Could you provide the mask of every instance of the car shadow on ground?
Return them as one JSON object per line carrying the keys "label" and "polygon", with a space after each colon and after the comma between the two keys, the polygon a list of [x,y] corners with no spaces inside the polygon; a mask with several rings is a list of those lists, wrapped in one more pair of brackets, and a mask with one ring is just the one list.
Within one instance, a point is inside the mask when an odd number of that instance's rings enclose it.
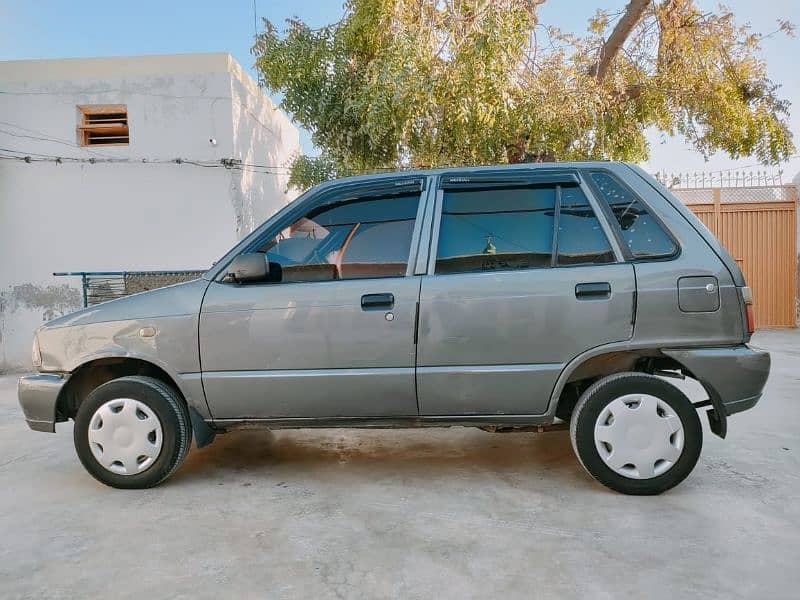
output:
{"label": "car shadow on ground", "polygon": [[193,448],[176,477],[176,483],[227,475],[265,476],[274,472],[312,473],[322,469],[329,473],[334,466],[341,473],[370,478],[387,474],[398,474],[420,480],[438,479],[467,472],[506,473],[511,472],[516,476],[553,479],[561,483],[590,485],[588,477],[583,471],[574,455],[567,432],[529,433],[491,433],[467,429],[436,430],[328,430],[257,431],[240,431],[219,435],[211,445],[201,449]]}

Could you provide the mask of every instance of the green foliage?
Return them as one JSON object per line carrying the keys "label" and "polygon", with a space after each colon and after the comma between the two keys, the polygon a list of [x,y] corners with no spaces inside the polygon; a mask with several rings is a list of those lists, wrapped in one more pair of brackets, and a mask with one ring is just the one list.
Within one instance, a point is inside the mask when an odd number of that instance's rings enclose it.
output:
{"label": "green foliage", "polygon": [[354,174],[354,172],[344,171],[327,155],[312,157],[301,155],[295,158],[292,165],[289,182],[289,187],[294,187],[302,190],[314,184]]}
{"label": "green foliage", "polygon": [[[759,55],[759,36],[737,24],[728,9],[702,14],[691,0],[671,0],[649,4],[643,14],[633,16],[633,25],[620,48],[607,48],[608,37],[618,18],[600,9],[589,20],[585,36],[572,36],[538,23],[535,8],[543,0],[347,0],[342,21],[316,30],[297,20],[290,20],[282,33],[269,23],[253,47],[262,85],[283,95],[282,105],[298,123],[310,131],[323,156],[316,158],[300,157],[293,163],[291,185],[302,188],[332,177],[385,169],[548,160],[593,159],[644,160],[649,150],[643,131],[651,125],[669,134],[680,134],[706,155],[722,149],[732,156],[754,155],[765,163],[775,163],[795,151],[786,121],[789,104],[779,98]],[[602,53],[612,57],[609,70],[599,75],[595,68]],[[781,32],[792,34],[792,25],[779,21]]]}

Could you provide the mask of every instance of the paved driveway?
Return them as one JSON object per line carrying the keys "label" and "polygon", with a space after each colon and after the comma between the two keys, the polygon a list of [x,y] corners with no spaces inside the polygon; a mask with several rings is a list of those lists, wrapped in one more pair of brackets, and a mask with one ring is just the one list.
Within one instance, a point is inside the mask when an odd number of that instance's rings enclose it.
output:
{"label": "paved driveway", "polygon": [[192,451],[182,469],[166,485],[147,491],[117,491],[98,484],[84,472],[72,450],[71,424],[60,424],[56,436],[28,431],[16,402],[15,377],[0,377],[0,598],[414,598],[534,597],[539,598],[798,598],[800,583],[800,331],[761,331],[753,341],[773,352],[773,374],[762,402],[753,410],[731,419],[727,442],[708,434],[699,464],[685,483],[661,497],[641,498],[620,496],[594,483],[575,461],[566,433],[492,434],[463,428],[404,431],[334,431],[244,432],[222,436],[209,448]]}

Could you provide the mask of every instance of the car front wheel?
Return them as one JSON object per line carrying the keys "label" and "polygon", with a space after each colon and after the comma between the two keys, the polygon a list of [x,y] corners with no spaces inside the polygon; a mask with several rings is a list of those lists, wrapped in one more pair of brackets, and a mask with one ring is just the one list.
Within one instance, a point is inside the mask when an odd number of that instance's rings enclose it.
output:
{"label": "car front wheel", "polygon": [[113,487],[130,489],[152,487],[167,479],[182,463],[191,444],[192,433],[188,412],[182,400],[172,388],[159,380],[142,376],[129,376],[110,381],[94,389],[81,404],[75,417],[74,444],[79,458],[88,472],[101,482]]}
{"label": "car front wheel", "polygon": [[570,427],[572,445],[582,465],[596,480],[610,488],[626,494],[643,495],[659,494],[677,485],[689,475],[698,460],[702,445],[702,428],[696,410],[686,396],[677,388],[660,378],[647,374],[630,372],[611,375],[596,382],[584,392],[573,411]]}

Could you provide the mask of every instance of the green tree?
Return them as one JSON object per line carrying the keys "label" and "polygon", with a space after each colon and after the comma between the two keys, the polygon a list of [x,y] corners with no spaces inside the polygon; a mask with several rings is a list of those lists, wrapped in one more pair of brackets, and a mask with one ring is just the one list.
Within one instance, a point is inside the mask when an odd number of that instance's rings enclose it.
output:
{"label": "green tree", "polygon": [[[764,37],[735,22],[734,15],[724,7],[703,13],[692,0],[632,0],[618,15],[600,9],[589,19],[585,35],[571,35],[538,22],[537,9],[545,0],[347,0],[343,20],[316,30],[297,20],[289,20],[283,33],[267,21],[253,48],[262,85],[283,95],[282,106],[308,131],[323,154],[318,158],[300,157],[293,163],[291,183],[301,188],[338,175],[407,167],[599,158],[638,161],[649,156],[644,130],[651,125],[670,135],[681,135],[706,155],[721,149],[734,157],[753,155],[764,163],[776,163],[795,152],[787,122],[788,104],[776,94],[778,86],[768,78],[758,43]],[[792,24],[780,21],[775,33],[793,34]]]}

